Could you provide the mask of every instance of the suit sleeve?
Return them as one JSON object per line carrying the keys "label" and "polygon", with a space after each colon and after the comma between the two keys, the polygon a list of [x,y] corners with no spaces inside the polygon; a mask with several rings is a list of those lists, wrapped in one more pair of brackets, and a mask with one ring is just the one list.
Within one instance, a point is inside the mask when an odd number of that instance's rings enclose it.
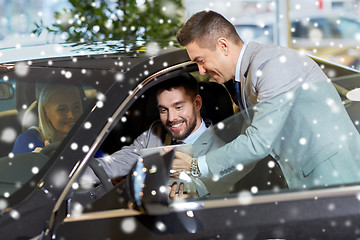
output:
{"label": "suit sleeve", "polygon": [[238,137],[224,146],[214,151],[209,152],[206,156],[206,162],[208,166],[209,172],[208,178],[216,179],[229,178],[234,174],[239,174],[239,172],[246,172],[247,168],[252,167],[254,163],[266,157],[270,152],[275,141],[281,137],[279,135],[282,130],[296,98],[296,90],[292,91],[286,92],[275,97],[265,101],[255,106],[253,119],[250,126],[246,129],[244,134],[240,134]]}
{"label": "suit sleeve", "polygon": [[[149,131],[146,131],[136,138],[132,144],[128,146],[125,146],[120,150],[110,155],[104,157],[96,158],[100,163],[106,172],[109,176],[111,178],[121,177],[127,175],[136,164],[139,156],[140,156],[140,149],[146,148],[148,145],[149,139],[157,136],[147,136],[153,132]],[[90,168],[87,168],[85,172],[82,177],[84,181],[98,181],[98,179]]]}

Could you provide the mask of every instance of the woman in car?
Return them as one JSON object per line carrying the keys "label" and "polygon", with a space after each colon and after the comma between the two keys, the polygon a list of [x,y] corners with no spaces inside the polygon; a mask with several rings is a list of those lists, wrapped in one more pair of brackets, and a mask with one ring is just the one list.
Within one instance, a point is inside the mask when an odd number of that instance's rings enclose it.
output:
{"label": "woman in car", "polygon": [[34,126],[23,132],[18,136],[14,144],[12,152],[15,154],[25,153],[35,151],[35,152],[39,151],[49,143],[62,141],[66,135],[71,129],[83,112],[83,101],[82,96],[84,96],[83,91],[80,87],[74,85],[70,85],[48,84],[43,87],[39,96],[38,107],[39,127]]}

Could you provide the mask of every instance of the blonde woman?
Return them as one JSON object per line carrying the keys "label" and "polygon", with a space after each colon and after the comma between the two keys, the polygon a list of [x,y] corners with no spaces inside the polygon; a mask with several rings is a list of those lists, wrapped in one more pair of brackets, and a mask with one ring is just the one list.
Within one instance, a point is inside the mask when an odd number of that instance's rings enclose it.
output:
{"label": "blonde woman", "polygon": [[71,129],[83,112],[83,108],[82,89],[76,86],[70,85],[48,84],[42,88],[39,97],[38,107],[39,121],[39,127],[31,127],[27,130],[21,133],[17,138],[14,144],[12,153],[19,154],[34,151],[36,148],[41,149],[49,143],[54,142],[62,141],[66,135]]}

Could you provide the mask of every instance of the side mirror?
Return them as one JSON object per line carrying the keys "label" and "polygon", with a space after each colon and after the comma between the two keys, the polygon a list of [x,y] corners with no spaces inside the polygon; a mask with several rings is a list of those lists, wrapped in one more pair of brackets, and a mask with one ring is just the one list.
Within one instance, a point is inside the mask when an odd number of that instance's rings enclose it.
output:
{"label": "side mirror", "polygon": [[0,100],[8,100],[13,98],[14,96],[14,88],[12,84],[7,82],[0,82]]}
{"label": "side mirror", "polygon": [[136,169],[133,173],[133,197],[138,207],[145,212],[151,214],[155,215],[164,214],[168,213],[168,181],[170,173],[170,169],[172,165],[172,161],[174,158],[174,152],[173,150],[161,156],[158,152],[147,156],[139,160],[137,164]]}

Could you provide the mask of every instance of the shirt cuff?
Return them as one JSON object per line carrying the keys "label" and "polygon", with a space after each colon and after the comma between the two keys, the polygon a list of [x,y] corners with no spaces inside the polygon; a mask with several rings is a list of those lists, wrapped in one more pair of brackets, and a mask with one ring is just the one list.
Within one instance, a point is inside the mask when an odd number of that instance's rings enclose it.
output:
{"label": "shirt cuff", "polygon": [[198,178],[193,178],[191,179],[195,182],[196,186],[196,189],[199,196],[199,197],[203,197],[209,195],[209,193],[206,187],[202,181]]}
{"label": "shirt cuff", "polygon": [[209,173],[208,168],[208,166],[206,162],[206,157],[205,155],[203,156],[198,157],[198,167],[200,172],[202,176],[207,177],[208,177]]}

